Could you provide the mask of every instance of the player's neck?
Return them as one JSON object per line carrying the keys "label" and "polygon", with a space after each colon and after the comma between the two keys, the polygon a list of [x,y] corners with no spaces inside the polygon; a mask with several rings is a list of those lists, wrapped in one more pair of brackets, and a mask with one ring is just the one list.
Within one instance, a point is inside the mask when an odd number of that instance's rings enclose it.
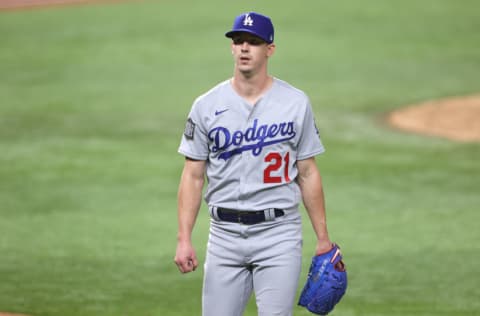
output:
{"label": "player's neck", "polygon": [[256,103],[264,93],[266,91],[269,89],[273,82],[273,78],[266,73],[259,75],[250,77],[236,72],[231,81],[232,86],[235,91],[251,105],[255,105]]}

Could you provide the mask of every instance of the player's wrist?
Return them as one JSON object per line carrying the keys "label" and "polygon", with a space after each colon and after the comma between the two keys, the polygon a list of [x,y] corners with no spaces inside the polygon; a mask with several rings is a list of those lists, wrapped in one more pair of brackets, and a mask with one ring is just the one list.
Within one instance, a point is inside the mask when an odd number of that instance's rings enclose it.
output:
{"label": "player's wrist", "polygon": [[189,234],[183,234],[179,233],[177,236],[177,242],[180,243],[191,243],[191,235]]}
{"label": "player's wrist", "polygon": [[326,253],[332,249],[334,245],[329,239],[325,239],[321,240],[318,240],[317,242],[316,251],[316,255],[320,255]]}

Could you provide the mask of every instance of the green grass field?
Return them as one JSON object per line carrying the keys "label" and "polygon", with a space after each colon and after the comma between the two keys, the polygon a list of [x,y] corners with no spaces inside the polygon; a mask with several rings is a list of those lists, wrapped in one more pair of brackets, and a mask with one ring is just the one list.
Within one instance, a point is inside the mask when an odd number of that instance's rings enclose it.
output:
{"label": "green grass field", "polygon": [[[181,276],[173,262],[176,243],[176,194],[183,158],[176,152],[188,112],[195,97],[231,75],[233,69],[228,40],[222,36],[238,13],[254,9],[271,16],[276,26],[277,51],[270,64],[270,73],[306,91],[312,100],[317,121],[327,152],[316,160],[324,178],[331,238],[341,244],[349,274],[349,291],[331,315],[353,316],[376,315],[467,316],[480,315],[480,144],[463,144],[396,131],[381,121],[387,111],[425,100],[480,92],[480,2],[472,0],[340,1],[247,1],[243,2],[186,0],[76,6],[0,13],[0,310],[40,316],[118,316],[122,315],[163,316],[200,315],[202,271]],[[194,232],[197,251],[203,262],[209,220],[204,206]],[[313,232],[305,220],[303,282],[314,247]],[[244,315],[257,315],[253,299]],[[295,307],[295,315],[308,315],[307,311]]]}

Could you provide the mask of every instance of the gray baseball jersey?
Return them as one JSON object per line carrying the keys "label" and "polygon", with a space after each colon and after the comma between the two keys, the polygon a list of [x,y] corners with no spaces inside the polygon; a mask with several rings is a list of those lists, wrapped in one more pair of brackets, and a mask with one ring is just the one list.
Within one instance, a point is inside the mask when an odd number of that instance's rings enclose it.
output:
{"label": "gray baseball jersey", "polygon": [[206,171],[208,183],[205,199],[208,205],[240,210],[262,210],[270,208],[287,209],[297,207],[301,200],[301,194],[295,179],[298,173],[296,161],[312,157],[324,151],[314,119],[309,99],[303,92],[281,80],[274,78],[272,86],[253,107],[235,92],[229,80],[223,82],[195,100],[190,112],[182,140],[178,152],[193,159],[208,161]]}

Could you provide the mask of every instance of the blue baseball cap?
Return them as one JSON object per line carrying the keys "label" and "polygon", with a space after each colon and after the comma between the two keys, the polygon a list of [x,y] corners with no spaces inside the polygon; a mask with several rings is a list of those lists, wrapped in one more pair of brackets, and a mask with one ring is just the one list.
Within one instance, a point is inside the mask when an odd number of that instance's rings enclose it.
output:
{"label": "blue baseball cap", "polygon": [[232,30],[226,33],[225,36],[231,38],[233,37],[235,33],[242,32],[246,32],[254,35],[262,39],[269,44],[273,43],[274,39],[274,28],[270,18],[261,14],[253,12],[249,12],[240,15],[235,18],[233,25]]}

